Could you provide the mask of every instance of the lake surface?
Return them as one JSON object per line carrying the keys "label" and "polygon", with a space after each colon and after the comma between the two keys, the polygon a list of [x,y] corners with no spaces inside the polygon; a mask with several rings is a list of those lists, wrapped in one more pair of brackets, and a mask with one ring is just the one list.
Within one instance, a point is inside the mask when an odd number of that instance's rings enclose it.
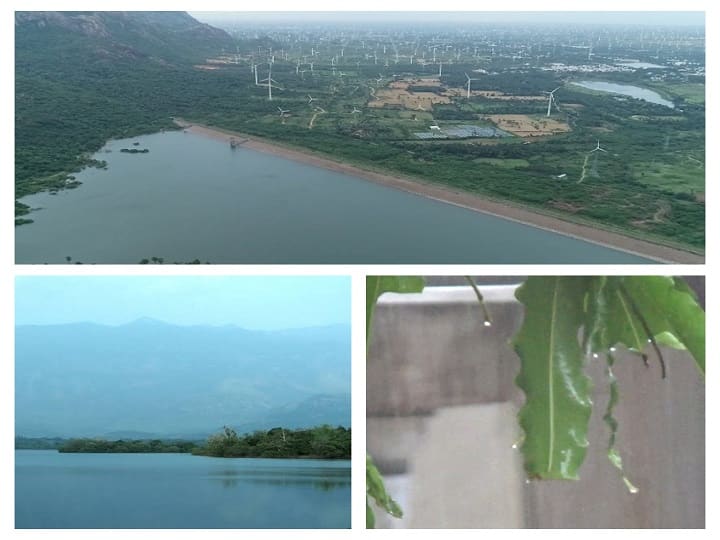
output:
{"label": "lake surface", "polygon": [[15,484],[16,528],[350,528],[350,461],[243,459],[208,458],[186,454],[61,454],[53,450],[17,450],[15,454]]}
{"label": "lake surface", "polygon": [[[21,199],[36,210],[29,215],[36,223],[16,227],[16,263],[65,263],[68,256],[73,262],[131,264],[158,256],[167,263],[194,261],[217,263],[255,264],[532,263],[643,263],[649,260],[606,247],[403,192],[343,174],[244,148],[232,151],[227,144],[203,136],[176,131],[111,142],[94,157],[108,162],[108,170],[87,169],[77,175],[83,186],[56,194],[40,193]],[[125,147],[151,150],[146,154],[128,154],[119,151]]]}
{"label": "lake surface", "polygon": [[638,99],[644,100],[655,104],[662,105],[667,107],[674,108],[674,104],[670,101],[663,98],[657,92],[647,89],[632,85],[621,84],[599,81],[582,81],[570,83],[572,84],[593,90],[624,95]]}

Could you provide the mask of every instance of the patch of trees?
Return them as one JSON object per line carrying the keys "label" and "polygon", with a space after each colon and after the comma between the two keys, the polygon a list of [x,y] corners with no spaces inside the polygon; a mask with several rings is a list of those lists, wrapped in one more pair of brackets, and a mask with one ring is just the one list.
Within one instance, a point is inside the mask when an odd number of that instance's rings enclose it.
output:
{"label": "patch of trees", "polygon": [[277,427],[267,431],[258,431],[240,436],[231,428],[225,427],[222,433],[211,436],[205,446],[194,449],[192,454],[216,457],[280,458],[351,459],[351,430],[340,426],[334,427],[324,425],[308,429],[289,430],[281,427]]}
{"label": "patch of trees", "polygon": [[414,85],[410,85],[407,89],[411,92],[425,92],[434,93],[439,95],[443,92],[447,90],[447,88],[442,86],[432,86]]}
{"label": "patch of trees", "polygon": [[62,453],[190,453],[193,449],[197,447],[197,443],[189,441],[175,440],[123,440],[109,441],[101,439],[92,439],[84,438],[82,439],[71,439],[58,447],[58,451]]}
{"label": "patch of trees", "polygon": [[15,449],[24,450],[52,450],[57,449],[64,444],[67,440],[59,437],[52,438],[44,437],[40,438],[24,437],[20,436],[15,438]]}
{"label": "patch of trees", "polygon": [[437,120],[443,121],[444,120],[477,120],[478,116],[478,113],[470,110],[462,110],[454,105],[436,105],[433,109],[433,117]]}

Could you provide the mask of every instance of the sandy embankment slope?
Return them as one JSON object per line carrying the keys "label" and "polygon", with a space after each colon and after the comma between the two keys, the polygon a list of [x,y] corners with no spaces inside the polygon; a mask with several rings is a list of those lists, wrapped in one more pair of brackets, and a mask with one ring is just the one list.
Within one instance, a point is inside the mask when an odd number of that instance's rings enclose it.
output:
{"label": "sandy embankment slope", "polygon": [[535,212],[529,209],[483,198],[479,196],[445,187],[367,170],[314,154],[309,151],[303,151],[273,143],[240,133],[189,122],[176,117],[175,122],[189,132],[228,142],[234,137],[244,147],[285,158],[357,177],[390,187],[476,211],[507,219],[561,234],[620,250],[665,263],[698,264],[704,263],[704,256],[630,237],[617,233],[563,220],[559,218]]}

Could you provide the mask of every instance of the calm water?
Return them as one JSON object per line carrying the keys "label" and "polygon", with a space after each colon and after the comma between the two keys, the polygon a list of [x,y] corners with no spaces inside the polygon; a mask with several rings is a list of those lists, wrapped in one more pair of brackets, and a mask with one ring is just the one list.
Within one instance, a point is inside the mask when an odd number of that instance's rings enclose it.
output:
{"label": "calm water", "polygon": [[[67,257],[86,263],[137,263],[143,258],[161,257],[167,262],[255,263],[259,264],[398,263],[640,263],[648,260],[612,249],[377,185],[357,178],[247,149],[231,150],[227,144],[184,132],[167,132],[121,141],[112,141],[95,157],[108,161],[108,170],[88,169],[77,175],[83,186],[54,195],[44,193],[22,198],[23,202],[39,210],[29,215],[36,223],[16,227],[16,262],[21,263],[65,263]],[[136,141],[151,151],[147,154],[128,154],[119,152]]]}
{"label": "calm water", "polygon": [[593,90],[629,96],[638,99],[644,100],[655,104],[662,105],[667,107],[674,108],[674,104],[670,101],[663,98],[658,93],[651,90],[632,85],[619,84],[615,83],[598,81],[581,81],[572,83],[572,84]]}
{"label": "calm water", "polygon": [[20,450],[15,452],[16,466],[16,528],[350,528],[350,461],[243,459],[208,458],[183,454],[61,454],[55,451]]}

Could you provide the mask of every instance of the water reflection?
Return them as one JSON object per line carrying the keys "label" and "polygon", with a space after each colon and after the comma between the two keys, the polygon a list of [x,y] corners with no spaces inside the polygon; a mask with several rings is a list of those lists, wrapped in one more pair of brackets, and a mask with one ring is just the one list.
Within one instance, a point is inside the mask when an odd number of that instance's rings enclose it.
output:
{"label": "water reflection", "polygon": [[15,451],[15,524],[17,528],[263,528],[348,528],[350,524],[350,462],[247,459],[240,460],[204,459],[189,455],[132,454],[61,454],[51,451]]}
{"label": "water reflection", "polygon": [[220,481],[224,488],[233,488],[241,484],[260,484],[283,487],[295,486],[300,487],[311,487],[323,491],[329,491],[337,488],[350,486],[351,478],[350,469],[322,468],[314,468],[308,469],[299,468],[293,469],[271,470],[273,469],[243,470],[229,469],[212,473],[207,477],[212,481]]}

